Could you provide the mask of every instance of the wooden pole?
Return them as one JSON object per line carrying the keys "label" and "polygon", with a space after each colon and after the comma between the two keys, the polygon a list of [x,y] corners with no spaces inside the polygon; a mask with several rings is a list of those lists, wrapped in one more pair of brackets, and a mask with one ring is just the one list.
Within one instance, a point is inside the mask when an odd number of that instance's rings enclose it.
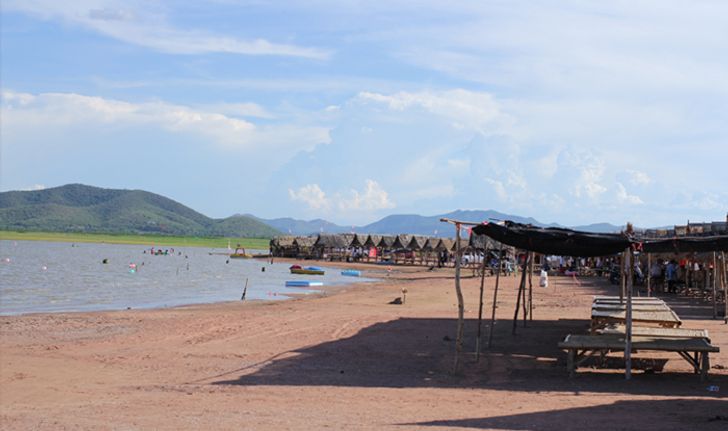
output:
{"label": "wooden pole", "polygon": [[488,348],[490,348],[492,344],[492,340],[495,321],[497,297],[500,276],[502,268],[502,262],[503,244],[501,243],[499,252],[497,273],[496,277],[496,281],[494,289],[494,293],[492,305],[492,309],[491,322],[489,332],[488,344]]}
{"label": "wooden pole", "polygon": [[717,260],[716,253],[714,250],[713,255],[713,271],[712,278],[713,312],[713,319],[717,319],[717,286],[716,282],[717,268]]}
{"label": "wooden pole", "polygon": [[532,253],[529,251],[527,254],[526,261],[524,261],[523,273],[525,274],[525,279],[523,283],[523,288],[522,292],[523,296],[522,300],[523,314],[523,327],[527,326],[528,311],[527,298],[527,292],[526,283],[528,276],[527,272],[532,258]]}
{"label": "wooden pole", "polygon": [[647,296],[651,298],[651,277],[652,279],[651,272],[651,255],[649,252],[647,255],[648,258],[647,263],[647,271],[646,269],[647,277]]}
{"label": "wooden pole", "polygon": [[621,262],[620,269],[621,267],[620,275],[621,275],[620,298],[620,304],[624,303],[625,292],[626,288],[625,265],[626,256],[626,252],[623,252]]}
{"label": "wooden pole", "polygon": [[453,368],[453,373],[457,373],[459,371],[460,363],[460,357],[462,350],[464,330],[464,301],[460,283],[461,261],[461,250],[460,237],[461,223],[455,223],[456,233],[456,245],[455,268],[455,284],[458,303],[458,319],[456,339],[456,350]]}
{"label": "wooden pole", "polygon": [[532,302],[533,297],[532,280],[534,265],[534,260],[533,255],[529,264],[528,285],[529,283],[528,300],[528,307],[529,313],[528,311],[529,320],[532,321],[533,319],[533,300]]}
{"label": "wooden pole", "polygon": [[631,380],[631,358],[632,336],[632,295],[633,281],[632,274],[633,268],[631,256],[633,255],[629,247],[625,253],[625,262],[627,266],[626,274],[627,294],[626,319],[625,350],[624,354],[625,366],[625,380]]}
{"label": "wooden pole", "polygon": [[482,323],[483,308],[484,302],[483,300],[484,296],[484,285],[486,268],[487,256],[488,251],[486,246],[484,252],[483,261],[481,267],[482,272],[481,277],[479,297],[479,304],[478,321],[476,343],[476,362],[479,362],[480,357],[481,345]]}
{"label": "wooden pole", "polygon": [[725,306],[724,315],[724,323],[728,325],[728,274],[726,271],[726,267],[725,252],[721,252],[721,283],[723,287],[724,297],[724,308]]}
{"label": "wooden pole", "polygon": [[[521,277],[521,280],[519,284],[519,289],[517,293],[517,300],[515,308],[514,316],[513,321],[512,335],[516,335],[517,321],[520,305],[521,298],[525,289],[526,275],[526,270],[527,261],[528,257],[526,257],[526,261],[524,261],[524,266]],[[515,267],[518,267],[517,263]]]}

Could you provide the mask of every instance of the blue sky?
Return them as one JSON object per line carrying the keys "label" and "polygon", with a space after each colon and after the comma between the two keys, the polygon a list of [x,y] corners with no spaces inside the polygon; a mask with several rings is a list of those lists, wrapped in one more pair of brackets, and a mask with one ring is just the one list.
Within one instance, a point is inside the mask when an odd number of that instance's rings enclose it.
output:
{"label": "blue sky", "polygon": [[392,213],[438,214],[457,209],[493,209],[571,225],[605,221],[652,226],[725,219],[728,203],[728,5],[723,1],[553,2],[476,1],[451,3],[431,1],[234,1],[3,0],[2,7],[2,95],[0,183],[1,190],[35,189],[77,182],[104,187],[144,189],[173,198],[211,217],[247,212],[264,217],[325,218],[345,225],[367,223]]}

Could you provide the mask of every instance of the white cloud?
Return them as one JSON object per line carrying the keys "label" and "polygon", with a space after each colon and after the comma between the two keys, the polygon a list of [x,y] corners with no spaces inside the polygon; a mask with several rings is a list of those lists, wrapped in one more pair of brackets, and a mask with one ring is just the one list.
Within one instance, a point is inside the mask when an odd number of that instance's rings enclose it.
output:
{"label": "white cloud", "polygon": [[46,189],[46,186],[42,184],[35,184],[29,187],[21,188],[18,190],[25,191],[37,191]]}
{"label": "white cloud", "polygon": [[640,186],[645,186],[651,184],[652,180],[648,174],[644,172],[636,170],[627,170],[627,172],[630,177],[630,181],[633,185]]}
{"label": "white cloud", "polygon": [[147,2],[107,0],[91,0],[73,3],[50,0],[6,0],[4,4],[4,9],[23,12],[47,20],[58,20],[90,29],[112,38],[125,42],[168,53],[183,54],[223,53],[249,55],[269,55],[299,57],[314,59],[328,59],[331,54],[329,50],[286,44],[273,43],[261,38],[241,39],[234,37],[212,34],[205,31],[178,28],[167,22],[166,16]]}
{"label": "white cloud", "polygon": [[[261,125],[213,111],[159,101],[136,103],[70,93],[43,93],[35,95],[4,90],[2,94],[2,112],[4,129],[36,129],[38,124],[43,124],[50,135],[70,126],[83,126],[87,128],[107,128],[112,127],[122,129],[134,126],[157,127],[176,133],[195,134],[229,149],[270,151],[275,150],[289,151],[298,150],[310,150],[319,144],[329,142],[328,129],[323,127],[281,123]],[[254,104],[225,105],[228,111],[236,109],[239,114],[243,110],[266,116],[266,111]]]}
{"label": "white cloud", "polygon": [[462,89],[455,89],[446,91],[400,92],[389,95],[370,92],[360,92],[354,102],[383,104],[392,111],[403,111],[415,108],[423,109],[431,114],[447,119],[452,127],[459,129],[473,130],[483,134],[492,134],[506,131],[512,125],[513,119],[503,113],[492,95],[488,93],[470,91]]}
{"label": "white cloud", "polygon": [[307,205],[309,209],[318,210],[328,210],[330,207],[330,200],[327,198],[325,193],[318,184],[309,184],[301,187],[297,190],[288,189],[290,199],[294,201],[302,202]]}
{"label": "white cloud", "polygon": [[341,199],[339,203],[339,208],[345,211],[358,210],[372,211],[395,208],[395,204],[390,198],[388,193],[374,180],[368,179],[365,182],[365,187],[363,191],[359,191],[354,189],[351,190],[351,197],[347,198]]}
{"label": "white cloud", "polygon": [[645,204],[640,197],[636,195],[632,195],[628,193],[622,183],[617,182],[616,184],[617,188],[616,193],[616,197],[618,202],[623,204],[636,205],[640,205]]}

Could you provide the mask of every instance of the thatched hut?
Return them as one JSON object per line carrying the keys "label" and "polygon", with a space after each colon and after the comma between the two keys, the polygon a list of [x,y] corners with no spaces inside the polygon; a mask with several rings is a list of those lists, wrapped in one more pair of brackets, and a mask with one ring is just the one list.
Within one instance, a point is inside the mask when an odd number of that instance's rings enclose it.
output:
{"label": "thatched hut", "polygon": [[353,233],[340,233],[339,235],[346,248],[350,248],[354,246],[354,242],[357,236]]}
{"label": "thatched hut", "polygon": [[428,237],[424,236],[416,235],[412,235],[412,237],[407,247],[405,247],[413,250],[422,251],[428,240]]}
{"label": "thatched hut", "polygon": [[294,245],[296,252],[296,257],[303,259],[309,259],[314,257],[314,246],[318,238],[315,236],[310,236],[306,237],[296,237],[294,240]]}
{"label": "thatched hut", "polygon": [[349,243],[347,242],[348,238],[339,234],[320,234],[318,237],[314,245],[315,256],[321,259],[338,260],[344,260]]}
{"label": "thatched hut", "polygon": [[364,247],[370,248],[374,248],[379,247],[379,244],[382,239],[382,235],[370,234],[369,234],[365,243],[364,242]]}
{"label": "thatched hut", "polygon": [[393,249],[409,249],[409,245],[413,237],[413,235],[409,234],[400,234],[395,237],[395,240],[392,246]]}
{"label": "thatched hut", "polygon": [[393,247],[396,237],[395,236],[387,235],[383,235],[377,245],[377,247],[383,250],[391,250]]}
{"label": "thatched hut", "polygon": [[296,253],[294,242],[295,238],[294,236],[287,235],[283,236],[279,236],[272,238],[269,244],[270,246],[270,255],[278,257],[295,257]]}
{"label": "thatched hut", "polygon": [[367,246],[366,245],[369,239],[370,235],[366,234],[358,233],[355,235],[351,245],[353,246],[351,247],[359,247],[363,248]]}

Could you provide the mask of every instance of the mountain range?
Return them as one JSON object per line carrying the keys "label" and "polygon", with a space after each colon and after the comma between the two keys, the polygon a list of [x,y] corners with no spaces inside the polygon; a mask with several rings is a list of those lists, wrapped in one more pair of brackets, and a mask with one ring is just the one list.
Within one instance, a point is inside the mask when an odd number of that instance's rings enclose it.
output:
{"label": "mountain range", "polygon": [[[290,218],[262,219],[249,214],[239,214],[223,219],[210,218],[164,196],[140,190],[107,189],[78,184],[69,185],[34,191],[12,191],[0,193],[0,230],[159,234],[198,236],[249,237],[267,238],[280,234],[307,235],[321,233],[357,232],[379,234],[394,234],[405,233],[435,236],[453,236],[453,227],[441,222],[441,218],[469,221],[508,220],[545,227],[562,227],[557,224],[544,224],[533,218],[507,214],[492,210],[459,210],[444,214],[425,216],[414,214],[390,215],[372,223],[361,226],[342,226],[320,219],[306,221]],[[573,229],[594,232],[618,232],[621,227],[605,223],[583,226],[575,226]]]}

